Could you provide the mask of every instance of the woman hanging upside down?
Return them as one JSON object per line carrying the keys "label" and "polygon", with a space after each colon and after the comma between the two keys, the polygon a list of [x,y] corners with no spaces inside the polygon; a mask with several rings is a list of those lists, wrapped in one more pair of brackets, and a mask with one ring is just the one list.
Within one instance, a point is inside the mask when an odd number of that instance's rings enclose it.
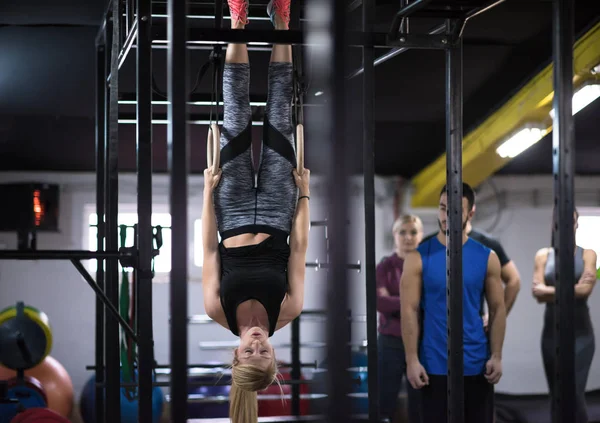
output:
{"label": "woman hanging upside down", "polygon": [[[265,389],[277,380],[277,361],[268,337],[300,315],[303,306],[305,267],[309,227],[310,172],[306,168],[300,176],[296,170],[296,153],[291,109],[293,88],[292,50],[290,45],[274,45],[269,66],[268,91],[260,164],[256,176],[253,168],[251,142],[251,110],[249,100],[249,81],[250,71],[247,46],[243,44],[230,44],[227,49],[223,76],[224,120],[220,142],[221,169],[214,175],[210,168],[204,171],[203,242],[204,246],[203,285],[205,308],[211,318],[240,338],[240,346],[234,350],[230,399],[230,417],[234,423],[251,423],[257,421],[257,391]],[[288,30],[291,0],[270,0],[267,11],[276,30]],[[248,0],[228,0],[232,29],[243,29],[248,22]],[[218,242],[217,229],[221,237]]]}

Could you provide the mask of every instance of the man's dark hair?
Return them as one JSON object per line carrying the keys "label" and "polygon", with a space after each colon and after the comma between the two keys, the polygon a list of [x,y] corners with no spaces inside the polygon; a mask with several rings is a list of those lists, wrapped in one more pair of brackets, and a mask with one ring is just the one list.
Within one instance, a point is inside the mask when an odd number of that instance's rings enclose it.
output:
{"label": "man's dark hair", "polygon": [[[463,182],[462,187],[463,194],[463,198],[466,198],[468,202],[469,208],[471,211],[475,204],[475,193],[472,187],[468,184]],[[448,186],[444,185],[440,193],[440,197],[442,196],[441,195],[447,192],[447,187]]]}

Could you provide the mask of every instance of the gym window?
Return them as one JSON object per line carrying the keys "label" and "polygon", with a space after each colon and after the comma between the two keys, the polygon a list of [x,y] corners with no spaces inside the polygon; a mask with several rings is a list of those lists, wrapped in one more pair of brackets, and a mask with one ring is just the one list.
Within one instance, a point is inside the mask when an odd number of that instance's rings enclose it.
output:
{"label": "gym window", "polygon": [[600,234],[600,209],[596,213],[590,212],[585,213],[582,210],[578,220],[578,228],[576,234],[576,244],[585,249],[591,249],[597,252],[598,257],[596,267],[600,269],[600,237],[597,235]]}
{"label": "gym window", "polygon": [[[154,258],[154,266],[155,274],[168,274],[171,269],[171,249],[172,245],[171,238],[171,217],[169,213],[153,213],[151,222],[153,227],[162,226],[162,234],[163,244],[160,249],[160,254]],[[129,247],[134,245],[134,230],[133,225],[138,224],[138,218],[137,213],[118,213],[118,225],[127,225],[125,236],[125,246]],[[97,251],[97,217],[96,213],[89,213],[87,221],[88,249],[91,251]],[[96,272],[97,268],[97,260],[89,260],[88,269],[92,272]],[[119,227],[119,238],[118,245],[121,246],[120,231]],[[119,273],[123,270],[119,264]],[[133,269],[125,269],[130,272]]]}

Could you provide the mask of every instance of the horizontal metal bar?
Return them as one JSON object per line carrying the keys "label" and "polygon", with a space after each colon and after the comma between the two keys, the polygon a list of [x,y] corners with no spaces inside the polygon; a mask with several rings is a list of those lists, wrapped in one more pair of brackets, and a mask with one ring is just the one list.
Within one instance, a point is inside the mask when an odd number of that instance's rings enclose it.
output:
{"label": "horizontal metal bar", "polygon": [[[190,394],[188,397],[188,403],[201,404],[206,404],[229,403],[229,396],[207,396],[199,394]],[[292,394],[258,394],[257,397],[258,401],[289,400],[292,398]],[[300,400],[315,400],[328,398],[326,394],[300,394]],[[170,395],[166,394],[165,398],[166,402],[170,402]]]}
{"label": "horizontal metal bar", "polygon": [[[239,347],[239,341],[202,341],[198,343],[201,350],[218,350],[233,349]],[[326,342],[305,342],[300,345],[301,348],[322,348],[326,347]],[[356,342],[350,342],[348,346],[361,348],[369,345],[366,340],[362,341]],[[292,347],[291,343],[283,343],[281,344],[273,345],[273,348],[283,348],[287,349]]]}
{"label": "horizontal metal bar", "polygon": [[[188,44],[203,43],[215,44],[220,43],[237,43],[286,44],[303,44],[304,40],[304,32],[297,30],[280,31],[251,29],[245,29],[241,30],[225,28],[221,29],[215,28],[189,28]],[[154,24],[152,30],[152,39],[154,44],[167,43],[167,26],[162,24]]]}
{"label": "horizontal metal bar", "polygon": [[[212,373],[215,374],[220,373],[218,369],[228,369],[232,365],[229,363],[220,363],[212,365],[204,365],[198,369],[190,368],[188,374],[191,376],[198,376],[210,374],[212,369]],[[167,376],[171,374],[171,368],[157,368],[154,372],[159,375]],[[318,364],[316,361],[311,363],[302,363],[299,365],[303,368],[314,369],[318,368]],[[293,366],[289,363],[278,363],[278,368],[283,369],[291,368]]]}
{"label": "horizontal metal bar", "polygon": [[[314,262],[308,262],[306,263],[306,267],[315,268],[315,270],[326,269],[330,268],[330,263],[324,262],[320,262],[318,259]],[[358,259],[357,264],[348,264],[347,263],[346,268],[350,270],[357,270],[360,274],[361,270],[361,261],[359,260]]]}
{"label": "horizontal metal bar", "polygon": [[[312,221],[310,222],[310,226],[313,227],[327,227],[329,223],[329,221],[328,219],[324,219],[326,220]],[[347,221],[347,224],[350,224],[350,221]]]}
{"label": "horizontal metal bar", "polygon": [[[277,31],[268,30],[248,29],[241,30],[235,29],[199,28],[190,28],[190,33],[188,45],[203,44],[213,45],[217,44],[240,43],[259,45],[281,44],[300,45],[307,45],[304,36],[304,32],[299,30]],[[386,44],[387,33],[375,33],[349,32],[348,37],[348,46],[360,47],[367,45],[379,48],[389,48]],[[166,45],[167,41],[167,29],[165,25],[157,24],[153,26],[153,45]]]}
{"label": "horizontal metal bar", "polygon": [[[302,323],[303,322],[314,322],[319,323],[324,322],[328,319],[327,318],[324,314],[323,316],[317,315],[309,315],[305,316],[301,316]],[[353,316],[350,316],[348,319],[349,321],[358,323],[362,323],[366,322],[366,315],[357,315]]]}
{"label": "horizontal metal bar", "polygon": [[[205,350],[219,350],[239,347],[239,340],[237,341],[202,341],[198,344],[200,349]],[[326,343],[322,342],[305,342],[300,345],[301,348],[322,348],[326,347]],[[283,343],[272,346],[275,348],[290,348],[292,347],[291,343]]]}
{"label": "horizontal metal bar", "polygon": [[[264,417],[259,417],[257,421],[259,423],[286,423],[291,422],[314,423],[328,423],[329,421],[326,416],[318,415],[307,415],[305,416],[286,416]],[[211,418],[189,419],[188,418],[187,423],[230,423],[230,417],[224,418]],[[351,415],[347,423],[373,423],[367,414],[359,414],[357,415]],[[384,423],[388,420],[384,420],[376,423]]]}
{"label": "horizontal metal bar", "polygon": [[[300,317],[301,321],[321,322],[326,321],[327,311],[321,310],[306,310],[301,313]],[[211,324],[216,322],[207,315],[193,315],[188,318],[188,324]],[[366,322],[366,315],[353,315],[349,316],[349,320],[355,322]]]}
{"label": "horizontal metal bar", "polygon": [[[190,371],[189,374],[193,376],[198,375],[214,373],[220,373],[218,369],[226,369],[231,367],[231,363],[201,363],[199,364],[192,364],[188,366]],[[167,375],[171,373],[171,366],[166,364],[159,364],[154,366],[156,374]],[[318,365],[317,361],[311,362],[301,363],[301,367],[305,368],[316,369]],[[278,368],[291,368],[293,364],[278,362]],[[86,366],[86,370],[91,371],[96,370],[96,366],[92,365]]]}
{"label": "horizontal metal bar", "polygon": [[[194,380],[188,380],[186,384],[190,387],[213,386],[229,386],[232,382],[225,380],[208,380],[204,381]],[[282,385],[306,385],[315,384],[318,382],[308,379],[304,379],[300,380],[281,380],[278,382]],[[171,381],[154,381],[151,385],[158,387],[167,387],[171,386]],[[120,385],[121,387],[130,388],[134,388],[138,387],[138,383],[134,382],[121,382]],[[98,382],[99,383],[94,384],[98,387],[105,387],[106,384]]]}
{"label": "horizontal metal bar", "polygon": [[119,258],[123,256],[123,254],[119,252],[107,252],[109,251],[100,252],[81,250],[40,250],[32,251],[10,250],[0,251],[0,260],[81,260],[102,259]]}
{"label": "horizontal metal bar", "polygon": [[[217,105],[222,108],[224,103],[221,101],[217,102],[212,100],[210,94],[195,93],[190,95],[187,104],[193,106],[204,106],[209,107]],[[119,93],[119,105],[137,105],[137,98],[136,93]],[[264,107],[267,103],[266,95],[261,94],[257,95],[252,94],[251,97],[250,105],[257,107]],[[169,102],[166,96],[162,96],[155,93],[153,96],[152,105],[161,105],[168,106]],[[303,107],[321,107],[324,102],[314,101],[303,103]]]}
{"label": "horizontal metal bar", "polygon": [[[374,66],[377,66],[409,50],[407,47],[396,47],[374,60]],[[470,10],[466,12],[465,19],[467,21],[480,14],[504,2],[506,0],[495,0],[490,2],[481,8]],[[444,23],[435,27],[429,31],[428,35],[443,34],[446,30],[446,24]],[[360,68],[348,75],[345,79],[352,79],[360,75],[364,72],[364,67],[360,67]]]}
{"label": "horizontal metal bar", "polygon": [[446,49],[450,47],[454,44],[450,36],[448,35],[410,34],[399,33],[393,38],[390,36],[387,41],[390,46],[399,46],[407,48],[428,49]]}
{"label": "horizontal metal bar", "polygon": [[[208,119],[194,119],[194,117],[190,117],[187,121],[188,124],[193,125],[209,125],[215,123],[220,125],[224,124],[222,120],[218,121],[211,121]],[[118,123],[121,124],[130,124],[132,125],[137,124],[137,119],[131,116],[119,118]],[[152,125],[165,125],[169,124],[169,120],[163,115],[159,118],[152,119]],[[252,126],[263,126],[263,121],[252,121]]]}

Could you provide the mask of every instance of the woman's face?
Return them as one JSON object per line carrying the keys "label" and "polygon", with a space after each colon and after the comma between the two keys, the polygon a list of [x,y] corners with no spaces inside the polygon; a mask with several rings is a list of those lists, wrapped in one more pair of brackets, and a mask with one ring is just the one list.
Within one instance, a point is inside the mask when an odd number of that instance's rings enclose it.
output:
{"label": "woman's face", "polygon": [[240,339],[240,345],[235,352],[237,359],[241,364],[247,364],[254,365],[263,369],[266,369],[271,366],[274,359],[274,351],[272,346],[269,341],[268,335],[263,329],[256,327],[247,331]]}
{"label": "woman's face", "polygon": [[422,228],[418,225],[414,223],[403,223],[400,227],[394,234],[394,239],[396,247],[399,251],[405,252],[409,252],[413,250],[418,246],[422,239],[423,233]]}

